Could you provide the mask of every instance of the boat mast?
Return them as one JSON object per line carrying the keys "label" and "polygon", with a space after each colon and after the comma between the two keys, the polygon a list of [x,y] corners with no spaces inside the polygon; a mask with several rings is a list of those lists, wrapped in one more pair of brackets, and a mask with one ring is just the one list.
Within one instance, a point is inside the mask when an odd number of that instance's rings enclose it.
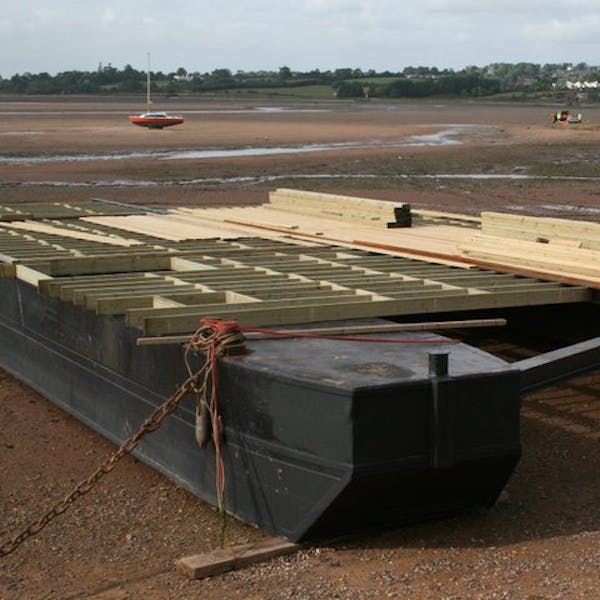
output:
{"label": "boat mast", "polygon": [[147,111],[145,112],[149,113],[151,104],[150,89],[150,54],[148,51],[147,56],[147,64],[148,62],[147,71],[146,83],[147,93]]}

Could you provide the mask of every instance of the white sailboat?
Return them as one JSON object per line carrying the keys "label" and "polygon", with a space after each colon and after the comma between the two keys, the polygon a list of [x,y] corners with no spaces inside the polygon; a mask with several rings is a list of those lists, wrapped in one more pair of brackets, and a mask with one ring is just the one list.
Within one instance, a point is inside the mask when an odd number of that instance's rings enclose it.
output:
{"label": "white sailboat", "polygon": [[183,117],[170,115],[165,112],[161,112],[151,111],[151,96],[150,73],[150,55],[148,52],[148,64],[146,82],[147,107],[146,112],[138,115],[130,115],[128,118],[131,123],[140,126],[149,128],[160,129],[171,126],[180,124],[184,122]]}

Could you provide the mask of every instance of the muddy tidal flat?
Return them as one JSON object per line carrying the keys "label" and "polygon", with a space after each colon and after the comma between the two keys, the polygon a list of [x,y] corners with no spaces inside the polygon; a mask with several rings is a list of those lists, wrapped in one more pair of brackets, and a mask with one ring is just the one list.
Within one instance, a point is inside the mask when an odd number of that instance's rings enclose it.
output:
{"label": "muddy tidal flat", "polygon": [[553,106],[535,105],[432,104],[360,102],[283,103],[279,102],[244,103],[171,100],[159,108],[185,116],[184,125],[151,131],[130,124],[126,116],[140,110],[135,102],[91,101],[0,102],[0,195],[5,202],[37,200],[75,201],[97,197],[149,205],[188,205],[253,204],[266,202],[269,189],[286,186],[387,199],[423,207],[477,214],[482,210],[498,210],[599,220],[600,199],[600,107],[579,108],[585,118],[582,124],[566,126],[553,125],[549,118]]}

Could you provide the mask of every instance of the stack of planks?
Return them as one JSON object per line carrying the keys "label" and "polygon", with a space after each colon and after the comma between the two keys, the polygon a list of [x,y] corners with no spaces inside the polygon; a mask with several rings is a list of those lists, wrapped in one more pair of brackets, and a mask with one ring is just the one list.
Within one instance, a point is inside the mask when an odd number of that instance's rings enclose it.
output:
{"label": "stack of planks", "polygon": [[587,222],[553,218],[545,218],[489,212],[482,212],[481,233],[463,242],[459,246],[462,255],[488,264],[499,265],[575,280],[583,280],[595,287],[600,287],[600,223]]}
{"label": "stack of planks", "polygon": [[498,236],[582,248],[600,250],[600,223],[589,222],[555,218],[544,218],[493,212],[481,212],[481,229],[483,234],[491,236]]}
{"label": "stack of planks", "polygon": [[380,200],[281,188],[269,193],[269,203],[264,206],[270,209],[298,214],[315,216],[324,218],[385,227],[411,227],[411,217],[410,204],[395,204],[391,202]]}

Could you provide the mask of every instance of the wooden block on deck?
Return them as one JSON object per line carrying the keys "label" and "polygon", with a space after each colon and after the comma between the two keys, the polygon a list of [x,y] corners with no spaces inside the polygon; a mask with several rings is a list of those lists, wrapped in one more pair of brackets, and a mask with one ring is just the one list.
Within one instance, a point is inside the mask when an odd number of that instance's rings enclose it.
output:
{"label": "wooden block on deck", "polygon": [[182,558],[176,561],[176,568],[190,579],[200,579],[242,568],[249,565],[269,560],[276,557],[297,551],[301,546],[279,538],[272,538],[267,540],[260,542],[229,547],[202,554]]}

